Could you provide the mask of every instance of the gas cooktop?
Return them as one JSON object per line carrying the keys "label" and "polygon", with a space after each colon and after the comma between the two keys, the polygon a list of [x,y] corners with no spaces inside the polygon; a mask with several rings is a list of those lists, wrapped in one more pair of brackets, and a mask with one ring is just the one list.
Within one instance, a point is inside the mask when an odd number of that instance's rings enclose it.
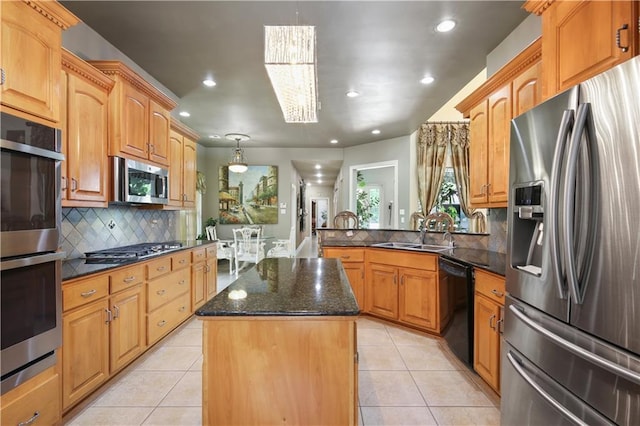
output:
{"label": "gas cooktop", "polygon": [[134,260],[138,260],[166,253],[178,249],[182,247],[182,243],[178,241],[170,241],[172,242],[149,243],[144,243],[132,245],[85,253],[86,263],[122,263]]}

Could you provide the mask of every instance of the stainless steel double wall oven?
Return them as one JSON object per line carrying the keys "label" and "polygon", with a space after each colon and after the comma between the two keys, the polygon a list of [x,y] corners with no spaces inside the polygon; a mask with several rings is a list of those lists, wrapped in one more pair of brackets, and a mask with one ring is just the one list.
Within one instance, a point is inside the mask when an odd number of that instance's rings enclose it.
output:
{"label": "stainless steel double wall oven", "polygon": [[1,241],[0,263],[1,343],[0,361],[2,394],[56,363],[55,349],[62,345],[61,261],[65,254],[58,251],[61,222],[61,162],[64,158],[61,152],[61,134],[60,130],[2,112],[0,126],[1,169],[0,215]]}

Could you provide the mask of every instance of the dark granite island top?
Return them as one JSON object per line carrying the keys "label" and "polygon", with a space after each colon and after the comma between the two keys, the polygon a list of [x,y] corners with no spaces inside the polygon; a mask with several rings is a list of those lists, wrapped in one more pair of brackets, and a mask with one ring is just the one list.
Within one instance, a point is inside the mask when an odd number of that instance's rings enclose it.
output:
{"label": "dark granite island top", "polygon": [[350,316],[360,314],[358,306],[343,268],[337,259],[319,258],[267,258],[243,274],[229,286],[196,311],[196,316]]}

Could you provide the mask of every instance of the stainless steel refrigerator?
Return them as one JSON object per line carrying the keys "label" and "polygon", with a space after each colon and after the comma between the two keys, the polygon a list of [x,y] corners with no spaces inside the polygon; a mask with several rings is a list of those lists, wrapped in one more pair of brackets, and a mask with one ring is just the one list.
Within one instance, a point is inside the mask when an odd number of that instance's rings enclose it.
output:
{"label": "stainless steel refrigerator", "polygon": [[511,127],[506,288],[505,327],[502,353],[501,418],[504,425],[524,425],[605,424],[640,425],[640,58],[636,57],[554,97],[513,120]]}

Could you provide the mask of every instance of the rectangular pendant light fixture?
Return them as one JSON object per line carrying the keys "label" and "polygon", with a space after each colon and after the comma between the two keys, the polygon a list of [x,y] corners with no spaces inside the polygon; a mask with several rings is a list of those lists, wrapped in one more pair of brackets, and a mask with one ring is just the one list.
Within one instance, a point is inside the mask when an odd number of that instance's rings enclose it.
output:
{"label": "rectangular pendant light fixture", "polygon": [[318,123],[317,110],[316,49],[315,26],[295,26],[265,26],[265,66],[284,116],[285,122],[290,123]]}

